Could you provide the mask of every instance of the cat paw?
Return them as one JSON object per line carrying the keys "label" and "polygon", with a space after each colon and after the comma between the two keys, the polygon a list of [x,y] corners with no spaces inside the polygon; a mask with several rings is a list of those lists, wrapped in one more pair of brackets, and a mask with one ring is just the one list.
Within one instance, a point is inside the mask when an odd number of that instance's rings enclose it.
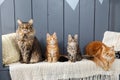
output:
{"label": "cat paw", "polygon": [[50,57],[48,57],[47,62],[51,62],[50,63],[52,62],[52,58]]}
{"label": "cat paw", "polygon": [[57,60],[57,57],[54,57],[52,62],[55,62],[53,63],[57,62],[58,58]]}
{"label": "cat paw", "polygon": [[49,60],[46,62],[53,63],[51,62],[53,61]]}
{"label": "cat paw", "polygon": [[68,62],[73,62],[70,60],[68,60]]}
{"label": "cat paw", "polygon": [[29,64],[31,62],[26,62],[26,64]]}
{"label": "cat paw", "polygon": [[20,63],[26,63],[22,60],[19,60]]}
{"label": "cat paw", "polygon": [[53,60],[53,63],[58,62],[55,60]]}
{"label": "cat paw", "polygon": [[110,69],[107,67],[102,68],[106,71],[108,71]]}

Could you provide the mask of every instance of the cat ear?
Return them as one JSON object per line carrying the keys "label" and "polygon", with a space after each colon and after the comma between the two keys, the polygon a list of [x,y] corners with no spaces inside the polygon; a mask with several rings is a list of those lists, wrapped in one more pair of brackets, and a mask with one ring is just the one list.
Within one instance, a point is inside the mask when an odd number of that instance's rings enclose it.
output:
{"label": "cat ear", "polygon": [[56,32],[54,32],[53,35],[56,39],[57,37]]}
{"label": "cat ear", "polygon": [[47,38],[51,36],[50,35],[48,32],[46,35]]}
{"label": "cat ear", "polygon": [[69,33],[68,38],[68,42],[72,40],[72,37]]}
{"label": "cat ear", "polygon": [[114,46],[110,47],[110,50],[113,51],[114,51]]}
{"label": "cat ear", "polygon": [[33,19],[31,19],[27,22],[32,25],[33,23]]}
{"label": "cat ear", "polygon": [[17,22],[20,26],[22,23],[23,22],[19,19],[18,18]]}
{"label": "cat ear", "polygon": [[[102,51],[103,55],[106,49],[104,48],[106,47],[102,45]],[[100,50],[99,48],[98,50]]]}
{"label": "cat ear", "polygon": [[78,40],[78,35],[76,33],[74,36],[75,41],[76,40]]}

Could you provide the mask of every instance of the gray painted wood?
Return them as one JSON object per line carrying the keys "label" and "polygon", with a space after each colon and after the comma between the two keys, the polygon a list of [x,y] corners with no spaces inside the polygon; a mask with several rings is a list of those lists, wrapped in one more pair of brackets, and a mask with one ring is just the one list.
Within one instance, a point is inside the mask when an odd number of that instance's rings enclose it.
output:
{"label": "gray painted wood", "polygon": [[108,30],[108,20],[109,6],[109,0],[104,0],[104,1],[101,5],[99,1],[100,0],[96,0],[96,4],[95,13],[95,40],[102,40],[104,32],[107,30]]}
{"label": "gray painted wood", "polygon": [[84,51],[84,49],[85,45],[86,45],[91,41],[93,41],[94,37],[94,0],[80,0],[80,17],[79,15],[80,21],[80,33],[79,31],[80,39],[80,44],[82,52]]}
{"label": "gray painted wood", "polygon": [[110,24],[110,30],[118,31],[119,33],[120,29],[120,0],[110,0],[110,22],[109,20]]}
{"label": "gray painted wood", "polygon": [[0,68],[2,68],[2,43],[1,39],[2,41],[1,37],[2,33],[2,29],[1,28],[2,28],[1,24],[2,26],[1,21],[1,6],[0,8]]}
{"label": "gray painted wood", "polygon": [[66,1],[67,0],[63,0],[65,1],[64,10],[65,8],[64,13],[64,48],[66,53],[67,42],[68,36],[68,34],[70,34],[74,35],[79,33],[79,2],[77,5],[74,11],[73,9],[72,9]]}
{"label": "gray painted wood", "polygon": [[6,71],[0,71],[0,80],[11,80],[10,75],[8,70],[4,70]]}
{"label": "gray painted wood", "polygon": [[1,24],[2,28],[2,34],[5,34],[10,33],[15,31],[14,28],[15,30],[14,21],[14,9],[13,0],[5,0],[1,6],[1,18],[2,26]]}
{"label": "gray painted wood", "polygon": [[[80,1],[75,10],[72,10],[72,9],[65,0],[5,0],[5,2],[1,5],[0,6],[0,35],[12,32],[14,32],[17,26],[16,20],[19,18],[24,21],[28,21],[31,18],[35,19],[34,20],[34,27],[36,31],[36,35],[38,39],[39,39],[45,52],[46,40],[46,33],[49,32],[51,33],[56,32],[58,36],[60,47],[61,52],[63,52],[63,47],[65,50],[66,53],[67,39],[68,33],[73,35],[75,34],[79,34],[79,40],[80,46],[83,53],[84,47],[86,44],[94,39],[97,40],[102,40],[103,35],[105,30],[112,30],[120,32],[120,0],[104,0],[103,3],[104,4],[100,4],[99,0],[78,0]],[[8,69],[4,69],[6,68],[2,66],[2,51],[1,36],[0,39],[0,80],[10,80]],[[96,4],[94,10],[94,3]],[[95,10],[95,15],[94,13]],[[95,20],[95,24],[94,22]],[[2,29],[2,33],[1,31]]]}
{"label": "gray painted wood", "polygon": [[47,23],[47,0],[34,0],[33,3],[33,15],[34,23],[34,27],[36,31],[36,35],[39,40],[41,43],[43,50],[44,50],[43,53],[45,53],[46,38],[47,28],[48,24]]}
{"label": "gray painted wood", "polygon": [[17,27],[17,19],[21,19],[22,21],[26,22],[33,17],[32,16],[31,9],[32,11],[31,6],[31,0],[14,0],[15,2],[15,17],[16,21],[15,19],[16,23],[16,29]]}
{"label": "gray painted wood", "polygon": [[63,0],[48,0],[48,31],[51,35],[52,34],[55,32],[57,33],[58,41],[60,49],[60,52],[63,53],[63,45],[64,47],[63,42]]}

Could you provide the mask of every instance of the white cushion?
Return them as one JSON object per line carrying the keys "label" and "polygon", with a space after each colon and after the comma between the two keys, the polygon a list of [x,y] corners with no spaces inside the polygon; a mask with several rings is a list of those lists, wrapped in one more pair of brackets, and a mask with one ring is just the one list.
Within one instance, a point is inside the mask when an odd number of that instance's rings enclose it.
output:
{"label": "white cushion", "polygon": [[102,42],[106,44],[108,46],[110,46],[108,47],[114,46],[114,50],[116,51],[120,51],[120,32],[106,31],[104,34],[103,41]]}
{"label": "white cushion", "polygon": [[2,35],[2,52],[3,64],[5,64],[5,65],[13,63],[19,61],[20,56],[19,52],[20,54],[20,52],[15,40],[16,34],[17,33],[9,33],[11,34]]}

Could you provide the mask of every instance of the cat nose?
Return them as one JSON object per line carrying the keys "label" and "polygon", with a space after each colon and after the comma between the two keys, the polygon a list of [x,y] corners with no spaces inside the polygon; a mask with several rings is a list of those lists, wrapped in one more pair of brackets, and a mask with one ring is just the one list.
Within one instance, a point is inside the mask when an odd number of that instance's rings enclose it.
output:
{"label": "cat nose", "polygon": [[25,30],[23,30],[24,33],[28,33],[27,32],[26,28]]}
{"label": "cat nose", "polygon": [[71,51],[74,53],[75,53],[75,51]]}

